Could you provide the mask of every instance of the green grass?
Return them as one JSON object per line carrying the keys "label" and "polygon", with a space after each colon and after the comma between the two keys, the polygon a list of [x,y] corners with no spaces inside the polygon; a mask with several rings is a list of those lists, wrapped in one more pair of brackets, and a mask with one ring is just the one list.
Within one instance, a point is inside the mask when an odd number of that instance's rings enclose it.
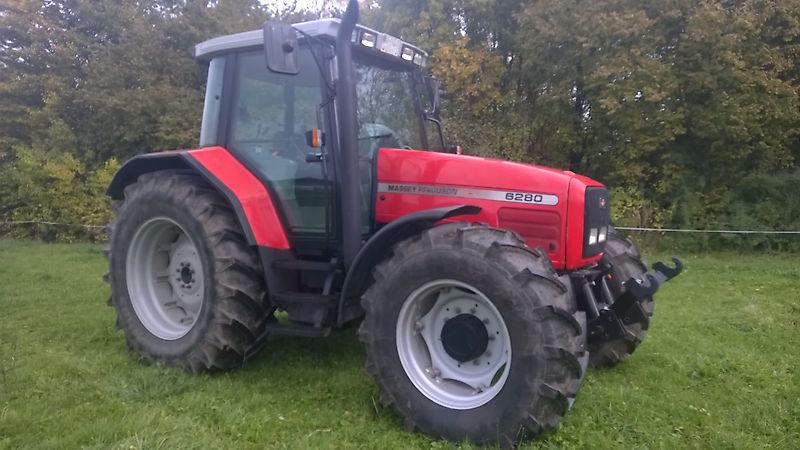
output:
{"label": "green grass", "polygon": [[[225,374],[192,376],[174,369],[142,364],[125,347],[123,335],[115,329],[113,311],[104,304],[110,292],[99,278],[106,268],[97,246],[0,241],[0,448],[289,448],[447,448],[449,444],[405,432],[398,417],[377,405],[375,384],[361,370],[363,351],[352,329],[337,331],[328,339],[275,338],[246,368]],[[800,439],[800,381],[797,370],[800,351],[800,267],[797,256],[738,256],[729,253],[686,257],[686,272],[659,293],[651,334],[633,357],[613,370],[590,371],[573,409],[559,428],[541,440],[525,444],[533,448],[796,448]]]}

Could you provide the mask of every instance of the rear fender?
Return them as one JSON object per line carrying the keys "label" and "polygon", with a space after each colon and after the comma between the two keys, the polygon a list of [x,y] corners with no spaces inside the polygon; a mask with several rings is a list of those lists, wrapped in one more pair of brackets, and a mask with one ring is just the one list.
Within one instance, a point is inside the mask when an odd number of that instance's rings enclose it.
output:
{"label": "rear fender", "polygon": [[122,200],[126,186],[134,182],[144,173],[163,170],[180,170],[199,174],[224,196],[234,210],[249,244],[280,250],[288,250],[290,246],[288,239],[270,195],[263,183],[229,152],[223,147],[211,147],[196,150],[164,152],[140,155],[130,159],[115,174],[106,192],[113,199]]}
{"label": "rear fender", "polygon": [[371,276],[371,271],[388,253],[395,244],[433,226],[438,222],[456,216],[478,214],[482,208],[472,205],[460,205],[419,211],[404,216],[385,225],[366,242],[357,255],[347,273],[342,289],[337,318],[340,325],[359,317],[363,312],[360,307],[360,298],[366,288]]}

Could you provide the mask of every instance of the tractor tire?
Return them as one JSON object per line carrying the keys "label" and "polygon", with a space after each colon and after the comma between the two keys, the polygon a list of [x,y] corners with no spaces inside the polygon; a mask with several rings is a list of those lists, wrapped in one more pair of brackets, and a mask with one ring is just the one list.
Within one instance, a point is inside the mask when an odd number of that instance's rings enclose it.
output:
{"label": "tractor tire", "polygon": [[160,171],[143,175],[124,190],[124,199],[116,207],[116,218],[109,226],[111,237],[107,252],[109,270],[106,276],[112,291],[110,303],[116,310],[118,327],[123,330],[129,348],[138,353],[143,360],[178,366],[192,373],[228,369],[242,365],[246,357],[256,351],[257,337],[274,312],[267,303],[266,290],[257,253],[246,243],[242,229],[229,205],[221,196],[197,176],[169,171]]}
{"label": "tractor tire", "polygon": [[[624,293],[623,283],[631,278],[642,279],[647,271],[647,266],[642,259],[639,250],[631,240],[610,226],[602,263],[611,266],[611,279],[607,279],[612,297],[617,298]],[[630,356],[646,337],[649,323],[654,311],[654,299],[650,297],[641,301],[641,305],[647,317],[642,321],[627,325],[633,336],[618,339],[598,344],[590,344],[590,367],[609,367],[619,364]]]}
{"label": "tractor tire", "polygon": [[514,232],[466,223],[454,223],[434,227],[396,245],[391,256],[373,270],[374,282],[361,298],[366,314],[358,335],[366,347],[365,371],[377,380],[381,405],[393,407],[403,419],[406,428],[453,441],[469,440],[481,444],[513,445],[519,440],[538,435],[558,425],[571,406],[583,379],[588,360],[586,348],[586,318],[557,276],[546,254],[541,249],[530,250]]}

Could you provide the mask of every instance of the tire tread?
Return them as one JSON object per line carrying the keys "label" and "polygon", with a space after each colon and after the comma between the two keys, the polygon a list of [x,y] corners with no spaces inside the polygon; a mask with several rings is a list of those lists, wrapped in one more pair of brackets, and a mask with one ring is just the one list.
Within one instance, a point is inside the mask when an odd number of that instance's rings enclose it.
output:
{"label": "tire tread", "polygon": [[375,282],[362,296],[362,305],[367,314],[359,330],[359,339],[368,347],[364,371],[375,378],[379,387],[380,404],[392,407],[404,418],[404,424],[412,424],[430,434],[437,434],[429,427],[415,422],[413,417],[404,415],[392,390],[391,380],[383,378],[378,367],[378,355],[374,346],[379,334],[374,317],[378,303],[386,298],[381,282],[392,275],[401,261],[437,246],[457,247],[466,252],[475,252],[505,269],[514,283],[521,289],[532,290],[541,304],[530,311],[530,320],[548,324],[553,331],[546,342],[541,344],[539,354],[529,355],[549,362],[543,379],[528,379],[533,388],[529,391],[540,393],[516,419],[516,423],[503,429],[481,430],[478,437],[472,439],[484,444],[499,443],[503,445],[516,442],[525,437],[536,436],[553,429],[560,422],[573,402],[585,374],[588,362],[585,340],[586,321],[584,313],[577,311],[576,301],[568,295],[568,290],[558,278],[549,259],[541,249],[531,250],[516,233],[483,225],[460,222],[436,226],[394,246],[393,255],[377,265],[373,271]]}
{"label": "tire tread", "polygon": [[[266,290],[258,258],[253,249],[245,241],[244,234],[232,209],[218,193],[197,176],[166,171],[142,174],[136,182],[124,187],[124,200],[115,205],[115,218],[107,226],[109,235],[113,237],[119,218],[124,216],[126,206],[149,192],[162,192],[184,203],[203,227],[205,234],[201,239],[205,239],[214,258],[211,262],[216,282],[213,303],[215,308],[214,317],[199,345],[180,358],[168,358],[149,351],[138,342],[134,331],[124,329],[127,345],[145,361],[177,365],[192,373],[230,369],[242,365],[248,355],[256,351],[256,339],[272,316],[272,312],[267,303]],[[108,245],[103,252],[109,260],[109,270],[104,279],[113,286],[112,277],[115,272],[111,264],[112,246]],[[117,310],[117,322],[119,326],[118,296],[113,293],[109,303]]]}

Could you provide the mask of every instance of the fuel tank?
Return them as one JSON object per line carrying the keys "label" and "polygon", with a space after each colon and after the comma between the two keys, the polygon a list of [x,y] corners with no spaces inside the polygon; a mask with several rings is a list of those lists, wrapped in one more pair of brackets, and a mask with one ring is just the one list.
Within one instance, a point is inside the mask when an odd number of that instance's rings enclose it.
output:
{"label": "fuel tank", "polygon": [[572,270],[596,264],[602,253],[585,256],[584,233],[586,188],[604,188],[601,183],[571,172],[538,166],[479,157],[422,151],[382,148],[377,152],[377,183],[375,219],[378,224],[387,223],[415,211],[456,205],[471,204],[482,208],[480,215],[453,219],[484,222],[495,227],[510,229],[518,233],[531,248],[541,247],[547,254],[557,270]]}

